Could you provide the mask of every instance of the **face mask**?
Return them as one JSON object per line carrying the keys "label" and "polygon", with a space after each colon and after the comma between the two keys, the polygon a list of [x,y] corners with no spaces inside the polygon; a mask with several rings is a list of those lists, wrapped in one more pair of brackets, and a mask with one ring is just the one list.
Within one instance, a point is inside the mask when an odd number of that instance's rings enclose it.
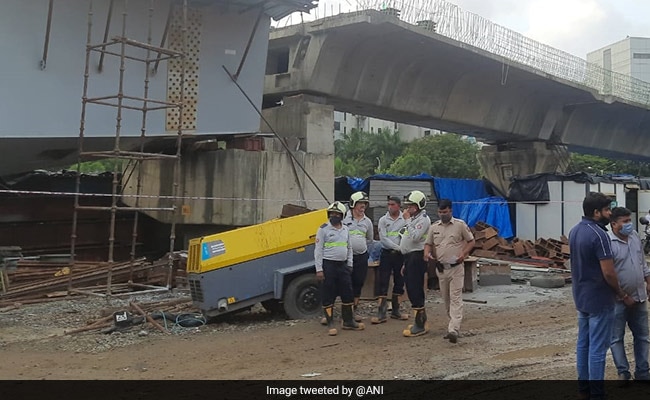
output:
{"label": "face mask", "polygon": [[605,217],[601,217],[598,221],[601,225],[605,226],[610,223],[610,219]]}
{"label": "face mask", "polygon": [[447,223],[451,221],[452,215],[450,214],[446,214],[444,215],[440,215],[440,219],[441,219],[443,223]]}
{"label": "face mask", "polygon": [[341,223],[342,219],[342,217],[336,216],[331,216],[329,219],[330,223],[333,225],[337,225]]}
{"label": "face mask", "polygon": [[634,230],[632,222],[623,224],[622,229],[621,227],[620,233],[626,236],[630,235]]}

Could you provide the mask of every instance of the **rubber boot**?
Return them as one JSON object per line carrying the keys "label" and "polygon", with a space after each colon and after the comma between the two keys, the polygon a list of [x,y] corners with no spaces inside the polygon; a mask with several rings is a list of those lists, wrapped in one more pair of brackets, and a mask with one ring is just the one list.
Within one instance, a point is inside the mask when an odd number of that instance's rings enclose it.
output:
{"label": "rubber boot", "polygon": [[399,295],[395,294],[393,294],[391,300],[392,305],[391,318],[396,319],[402,320],[406,320],[410,319],[408,314],[403,314],[399,311],[400,307]]}
{"label": "rubber boot", "polygon": [[358,323],[354,320],[353,313],[353,303],[349,303],[347,304],[342,304],[342,310],[341,308],[343,322],[342,323],[342,328],[348,330],[362,330],[366,327],[363,323]]}
{"label": "rubber boot", "polygon": [[337,330],[334,326],[333,317],[333,313],[334,309],[333,304],[329,306],[323,307],[323,308],[325,315],[324,319],[325,318],[328,328],[328,335],[330,336],[334,336],[338,334]]}
{"label": "rubber boot", "polygon": [[387,321],[387,315],[386,317],[388,303],[387,302],[387,298],[384,296],[379,296],[378,309],[378,311],[377,316],[372,318],[371,321],[372,324],[378,324],[383,323]]}
{"label": "rubber boot", "polygon": [[404,337],[413,337],[422,335],[428,332],[426,325],[427,318],[425,310],[423,306],[422,308],[413,309],[415,321],[416,322],[412,325],[409,324],[403,332]]}
{"label": "rubber boot", "polygon": [[354,316],[354,320],[357,322],[361,322],[363,319],[361,315],[358,312],[359,298],[354,298],[353,312]]}

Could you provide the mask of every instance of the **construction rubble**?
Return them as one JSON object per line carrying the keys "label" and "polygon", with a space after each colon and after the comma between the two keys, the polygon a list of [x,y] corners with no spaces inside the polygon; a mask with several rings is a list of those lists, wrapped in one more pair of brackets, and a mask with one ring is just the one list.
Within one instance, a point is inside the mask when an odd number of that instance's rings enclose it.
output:
{"label": "construction rubble", "polygon": [[[131,261],[110,263],[104,262],[80,261],[71,264],[69,255],[54,255],[31,257],[21,257],[20,248],[10,247],[0,248],[0,312],[18,309],[23,305],[75,298],[81,295],[91,295],[104,298],[127,296],[150,292],[167,292],[172,289],[186,287],[186,279],[185,266],[186,254],[182,252],[174,252],[152,262],[142,258]],[[167,326],[177,325],[179,316],[186,319],[185,324],[189,326],[205,322],[193,307],[190,295],[146,304],[132,301],[121,312],[105,316],[96,320],[88,321],[86,325],[66,332],[66,334],[93,331],[106,333],[138,326],[150,325],[161,332],[169,333]]]}
{"label": "construction rubble", "polygon": [[[523,283],[530,282],[530,285],[545,287],[560,287],[567,283],[571,283],[570,262],[570,255],[567,237],[563,235],[560,239],[548,238],[539,238],[534,242],[514,237],[509,241],[498,235],[498,229],[486,223],[479,222],[471,229],[475,238],[475,245],[471,255],[476,258],[481,272],[496,273],[501,279],[490,284],[508,281]],[[490,276],[490,278],[497,278],[497,276]],[[481,285],[485,285],[482,280]]]}
{"label": "construction rubble", "polygon": [[568,238],[563,235],[559,240],[551,238],[539,238],[534,242],[527,240],[522,240],[516,237],[509,242],[498,235],[498,230],[494,227],[479,221],[472,230],[475,238],[475,244],[472,255],[478,258],[494,259],[514,263],[528,265],[533,267],[563,269],[570,270],[570,254],[568,242]]}

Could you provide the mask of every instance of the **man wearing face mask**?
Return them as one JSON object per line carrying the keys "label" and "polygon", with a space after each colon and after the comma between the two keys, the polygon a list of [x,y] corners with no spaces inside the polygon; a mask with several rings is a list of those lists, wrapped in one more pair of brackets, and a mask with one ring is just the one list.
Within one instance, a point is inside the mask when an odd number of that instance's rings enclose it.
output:
{"label": "man wearing face mask", "polygon": [[353,296],[351,279],[352,269],[352,250],[348,228],[341,223],[347,208],[338,201],[331,204],[327,209],[329,222],[320,226],[316,235],[314,252],[316,275],[317,279],[322,282],[322,304],[328,328],[328,335],[333,336],[338,334],[333,321],[333,310],[336,297],[340,294],[342,305],[341,313],[343,321],[342,328],[353,330],[364,330],[364,324],[355,322],[353,315]]}
{"label": "man wearing face mask", "polygon": [[429,229],[424,254],[425,261],[432,259],[436,261],[436,270],[440,285],[440,289],[444,302],[448,319],[447,335],[443,337],[453,343],[457,343],[458,337],[463,316],[463,308],[462,291],[464,283],[464,259],[468,256],[474,245],[474,237],[465,222],[452,216],[452,202],[447,199],[441,199],[438,204],[438,214],[441,219],[433,223]]}
{"label": "man wearing face mask", "polygon": [[649,335],[647,302],[650,289],[650,270],[646,262],[640,239],[632,224],[631,213],[627,208],[621,207],[612,208],[611,219],[611,230],[609,234],[616,273],[621,287],[625,293],[634,300],[634,304],[628,306],[619,298],[615,305],[615,311],[613,332],[611,342],[611,353],[617,369],[619,379],[625,386],[631,378],[630,367],[626,355],[624,343],[625,326],[628,325],[632,333],[635,363],[635,370],[634,379],[648,381],[650,377],[648,358],[649,352]]}
{"label": "man wearing face mask", "polygon": [[616,274],[610,240],[606,226],[609,222],[612,200],[602,193],[590,192],[583,201],[583,219],[569,231],[569,241],[573,296],[578,315],[578,336],[576,346],[576,363],[578,379],[578,399],[603,399],[605,396],[604,383],[606,353],[611,343],[616,298],[622,299],[626,306],[633,306],[634,300],[620,285]]}

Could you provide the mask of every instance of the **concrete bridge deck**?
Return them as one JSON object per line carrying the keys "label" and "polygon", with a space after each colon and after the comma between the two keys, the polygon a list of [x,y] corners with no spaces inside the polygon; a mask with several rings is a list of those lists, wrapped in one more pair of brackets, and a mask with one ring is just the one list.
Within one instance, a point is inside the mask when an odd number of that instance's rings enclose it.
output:
{"label": "concrete bridge deck", "polygon": [[559,78],[541,70],[450,38],[379,11],[368,10],[360,12],[340,15],[271,31],[264,92],[266,104],[271,104],[284,96],[300,93],[318,96],[342,111],[475,136],[492,143],[523,141],[547,141],[590,153],[647,160],[650,147],[650,117],[647,87],[612,87],[618,80],[607,70],[594,85],[594,73],[586,63],[583,71],[572,71],[571,79]]}

